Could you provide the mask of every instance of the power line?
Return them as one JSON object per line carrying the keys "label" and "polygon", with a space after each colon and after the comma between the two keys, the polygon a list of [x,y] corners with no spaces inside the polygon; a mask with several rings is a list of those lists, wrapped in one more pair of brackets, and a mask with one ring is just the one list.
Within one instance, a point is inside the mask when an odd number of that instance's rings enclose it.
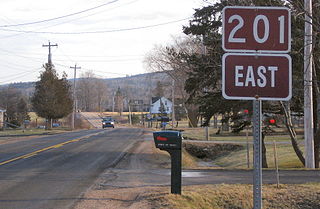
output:
{"label": "power line", "polygon": [[[98,72],[105,74],[111,74],[124,76],[128,74],[118,73],[113,72],[101,71],[87,68],[83,68],[83,67],[79,70],[83,72],[89,71]],[[56,61],[55,64],[55,65],[67,68],[71,68],[69,66],[57,63]]]}
{"label": "power line", "polygon": [[[2,69],[10,69],[11,72],[11,70],[14,71],[18,71],[19,73],[21,72],[25,72],[25,69],[28,68],[29,68],[29,67],[21,65],[14,63],[7,62],[7,60],[0,60],[0,65]],[[5,76],[1,76],[1,78],[7,77],[9,75],[3,75]]]}
{"label": "power line", "polygon": [[113,10],[111,9],[116,9],[127,5],[132,4],[140,0],[136,0],[129,2],[126,4],[119,5],[115,7],[105,10],[83,16],[79,17],[69,20],[52,25],[47,26],[45,27],[39,28],[42,29],[58,26],[58,25],[62,25],[66,23],[72,22],[77,20],[89,17],[102,13],[106,11]]}
{"label": "power line", "polygon": [[13,27],[29,25],[37,24],[41,23],[48,22],[64,18],[77,15],[83,13],[100,8],[105,6],[119,1],[120,0],[115,0],[108,2],[94,7],[77,12],[61,16],[38,21],[23,23],[7,25],[0,25],[1,28]]}
{"label": "power line", "polygon": [[[13,77],[8,80],[2,81],[0,83],[4,84],[5,83],[11,82],[16,79],[24,77],[27,75],[29,75],[31,73],[36,73],[36,71],[43,69],[41,68],[37,68],[39,69],[34,69],[30,71],[26,71],[25,73],[21,74],[18,75]],[[10,77],[12,76],[7,76]]]}
{"label": "power line", "polygon": [[[125,76],[128,74],[120,73],[110,72],[98,70],[92,70],[95,72],[106,74],[112,74],[121,76]],[[83,70],[87,70],[88,71],[93,69],[83,68]]]}
{"label": "power line", "polygon": [[[62,22],[52,25],[47,26],[45,27],[39,28],[39,30],[47,28],[55,27],[56,26],[65,24],[71,22],[88,17],[96,15],[104,12],[109,11],[113,9],[115,9],[132,4],[140,0],[134,0],[125,4],[122,4],[112,8],[102,11],[91,14],[90,14],[76,18],[73,18],[73,19]],[[21,33],[19,34],[10,35],[2,37],[0,38],[3,39],[4,39],[13,37],[18,36],[23,34]],[[8,22],[7,20],[6,22]]]}
{"label": "power line", "polygon": [[[116,62],[128,62],[139,61],[142,59],[138,58],[129,58],[125,59],[126,58],[122,59],[113,59],[109,60],[111,59],[107,60],[109,59],[99,60],[77,60],[77,62],[88,62],[101,63]],[[68,61],[72,62],[72,60],[68,59],[69,60],[61,59],[56,59],[54,60],[63,62]]]}
{"label": "power line", "polygon": [[35,62],[39,62],[41,59],[41,61],[44,59],[32,57],[29,56],[19,55],[14,52],[2,49],[0,49],[0,51],[4,52],[5,53],[13,56],[18,57],[24,58],[30,60],[30,59],[34,61]]}
{"label": "power line", "polygon": [[[125,54],[107,55],[90,55],[72,54],[67,54],[61,49],[63,48],[59,48],[59,51],[61,54],[62,55],[56,54],[55,57],[75,57],[94,58],[110,58],[127,57],[142,57],[146,55],[142,54]],[[7,54],[11,54],[15,56],[18,55],[25,54],[25,52],[21,51],[11,52],[13,51],[4,50],[0,48],[0,51],[2,51],[6,53]],[[38,56],[28,56],[29,58],[40,59],[41,56],[43,60],[43,53],[29,52],[28,51],[28,55],[40,55]],[[73,62],[75,61],[69,60]],[[24,57],[26,57],[25,55]]]}
{"label": "power line", "polygon": [[0,30],[10,32],[28,33],[39,34],[46,34],[65,35],[73,35],[90,34],[109,33],[117,32],[130,31],[144,29],[162,26],[175,23],[184,21],[190,19],[190,17],[186,18],[185,18],[172,21],[155,24],[144,26],[135,27],[129,28],[124,28],[108,30],[94,31],[89,31],[71,32],[60,32],[42,31],[23,30],[5,29],[1,28]]}

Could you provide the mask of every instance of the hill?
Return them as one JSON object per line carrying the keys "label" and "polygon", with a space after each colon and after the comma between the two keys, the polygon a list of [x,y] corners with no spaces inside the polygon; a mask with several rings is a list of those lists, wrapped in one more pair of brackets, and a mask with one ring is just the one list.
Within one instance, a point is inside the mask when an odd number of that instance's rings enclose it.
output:
{"label": "hill", "polygon": [[[171,97],[171,78],[167,74],[163,73],[146,73],[144,74],[140,74],[132,76],[116,78],[102,79],[106,84],[108,88],[108,100],[111,101],[113,96],[118,88],[129,98],[135,100],[143,100],[143,104],[150,104],[151,98],[154,94],[154,90],[156,87],[159,80],[163,86],[164,94],[167,97]],[[0,90],[4,90],[10,86],[10,88],[14,88],[20,90],[28,99],[33,94],[34,90],[35,82],[18,82],[20,83],[15,83],[3,85],[0,86]],[[74,80],[70,79],[70,83]],[[111,102],[108,102],[109,107]]]}

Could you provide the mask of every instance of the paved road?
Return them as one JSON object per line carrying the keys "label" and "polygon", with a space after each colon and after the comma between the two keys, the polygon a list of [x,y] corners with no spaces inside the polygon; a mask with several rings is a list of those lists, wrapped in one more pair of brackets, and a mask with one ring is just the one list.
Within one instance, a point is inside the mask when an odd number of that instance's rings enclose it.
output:
{"label": "paved road", "polygon": [[110,168],[124,155],[125,151],[135,144],[143,132],[139,129],[115,128],[117,129],[95,130],[88,130],[43,137],[12,143],[0,145],[0,208],[44,208],[48,209],[53,208],[69,208],[78,200],[82,193],[86,191],[106,168]]}

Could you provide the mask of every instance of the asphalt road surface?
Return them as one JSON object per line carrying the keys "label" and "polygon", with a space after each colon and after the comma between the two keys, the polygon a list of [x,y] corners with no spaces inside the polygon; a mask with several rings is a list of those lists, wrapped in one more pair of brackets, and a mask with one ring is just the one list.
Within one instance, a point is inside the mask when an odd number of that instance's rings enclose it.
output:
{"label": "asphalt road surface", "polygon": [[94,182],[101,173],[107,168],[113,167],[136,142],[143,133],[142,129],[115,128],[117,129],[95,130],[87,130],[37,138],[0,145],[0,208],[35,208],[48,209],[53,208],[57,209],[70,208],[79,198]]}

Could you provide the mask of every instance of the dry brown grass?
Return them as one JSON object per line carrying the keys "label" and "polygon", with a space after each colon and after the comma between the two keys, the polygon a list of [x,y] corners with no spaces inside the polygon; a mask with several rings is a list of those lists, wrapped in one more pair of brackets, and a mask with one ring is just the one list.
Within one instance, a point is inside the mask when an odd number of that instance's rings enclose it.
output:
{"label": "dry brown grass", "polygon": [[[155,148],[155,146],[152,146],[153,152],[154,153],[149,160],[153,164],[159,166],[163,168],[169,168],[171,167],[171,163],[170,156],[168,152],[159,150],[160,149]],[[187,169],[198,168],[197,162],[196,158],[191,155],[183,149],[182,150],[182,168]]]}
{"label": "dry brown grass", "polygon": [[[158,204],[156,208],[195,209],[250,209],[253,207],[252,202],[252,185],[230,185],[222,184],[220,185],[192,186],[184,186],[182,195],[164,194],[158,198],[157,204]],[[282,185],[279,189],[274,185],[263,185],[263,208],[282,209],[313,209],[320,208],[320,184],[305,184],[303,185]]]}

